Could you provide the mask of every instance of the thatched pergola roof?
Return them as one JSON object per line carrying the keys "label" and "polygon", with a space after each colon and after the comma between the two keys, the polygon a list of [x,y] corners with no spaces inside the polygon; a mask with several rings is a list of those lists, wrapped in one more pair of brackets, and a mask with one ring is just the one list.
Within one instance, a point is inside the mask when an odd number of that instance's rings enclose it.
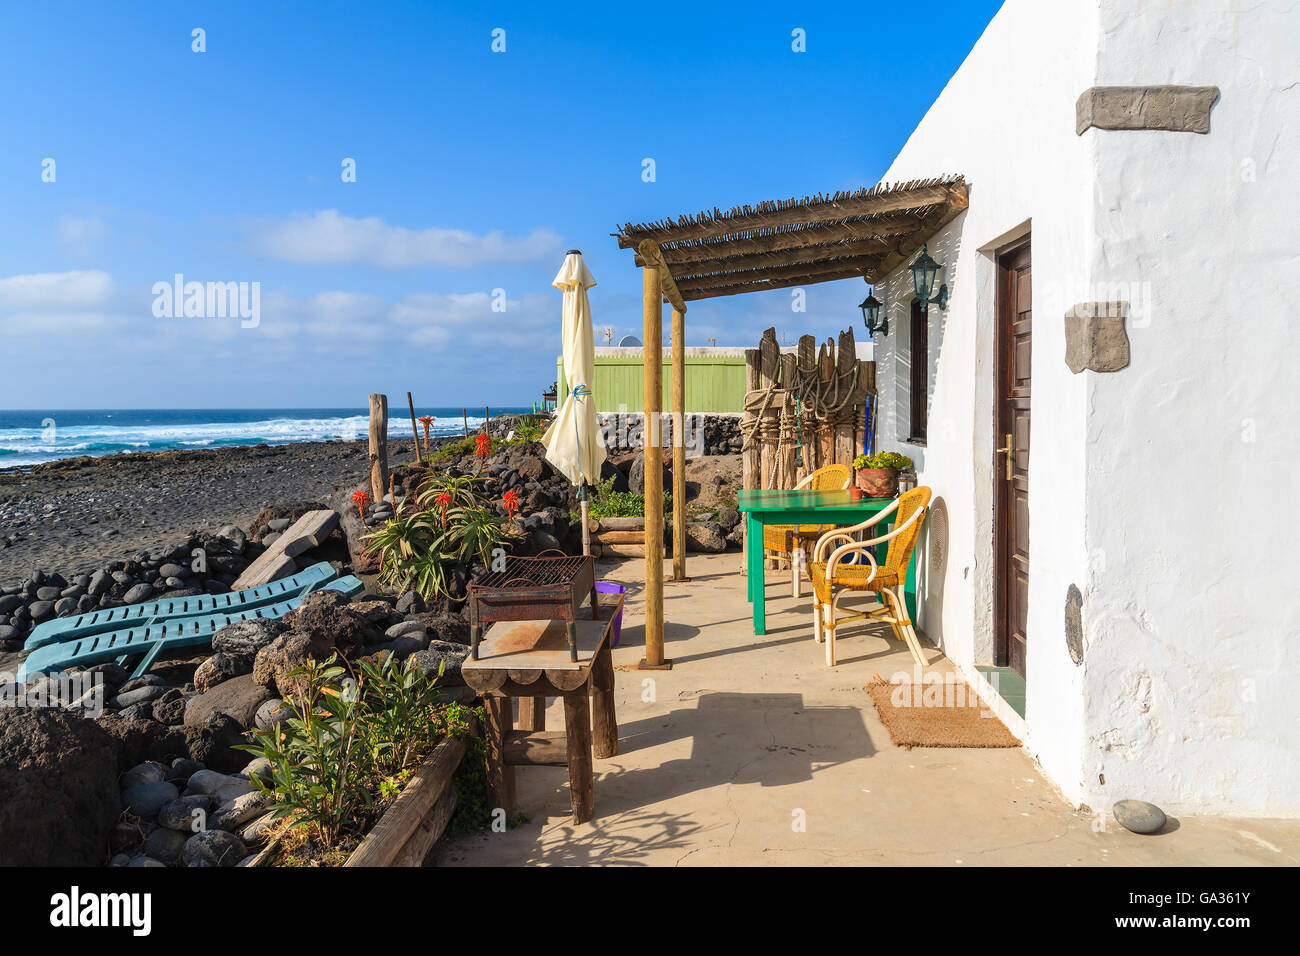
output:
{"label": "thatched pergola roof", "polygon": [[717,208],[691,216],[623,226],[615,236],[620,247],[637,249],[636,265],[646,265],[645,253],[658,247],[658,255],[683,301],[788,287],[861,276],[873,284],[917,252],[925,241],[968,206],[967,186],[962,176],[949,176],[853,191],[735,207],[725,214]]}

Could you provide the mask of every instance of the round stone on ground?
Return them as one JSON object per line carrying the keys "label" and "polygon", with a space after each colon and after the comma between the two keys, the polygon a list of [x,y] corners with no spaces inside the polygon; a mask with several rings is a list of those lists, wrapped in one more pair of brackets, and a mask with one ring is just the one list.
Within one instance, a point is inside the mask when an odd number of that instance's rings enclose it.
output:
{"label": "round stone on ground", "polygon": [[1116,820],[1127,829],[1137,834],[1152,834],[1164,827],[1167,817],[1160,808],[1146,801],[1134,800],[1120,800],[1113,806],[1113,813]]}
{"label": "round stone on ground", "polygon": [[241,859],[247,855],[246,847],[238,837],[231,833],[219,830],[207,830],[191,837],[186,841],[182,850],[182,860],[186,866],[197,867],[232,867],[237,865]]}

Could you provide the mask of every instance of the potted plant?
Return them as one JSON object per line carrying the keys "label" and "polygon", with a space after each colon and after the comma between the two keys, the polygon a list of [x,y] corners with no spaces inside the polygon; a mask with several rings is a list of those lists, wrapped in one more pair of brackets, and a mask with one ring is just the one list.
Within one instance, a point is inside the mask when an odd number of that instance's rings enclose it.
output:
{"label": "potted plant", "polygon": [[897,494],[898,470],[913,467],[913,461],[908,457],[895,452],[881,452],[874,455],[859,455],[854,459],[855,483],[866,494],[871,497],[892,497]]}

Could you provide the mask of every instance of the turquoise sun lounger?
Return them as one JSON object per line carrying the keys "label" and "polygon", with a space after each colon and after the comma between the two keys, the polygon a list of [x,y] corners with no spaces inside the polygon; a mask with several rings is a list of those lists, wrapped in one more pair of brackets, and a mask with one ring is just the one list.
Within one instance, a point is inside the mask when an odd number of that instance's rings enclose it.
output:
{"label": "turquoise sun lounger", "polygon": [[176,618],[210,616],[216,614],[229,614],[273,604],[319,589],[326,583],[338,577],[338,572],[327,562],[320,562],[295,574],[258,587],[235,592],[167,599],[93,611],[47,621],[34,628],[25,641],[24,648],[29,650],[94,634],[114,631],[144,623],[160,622]]}
{"label": "turquoise sun lounger", "polygon": [[[24,661],[16,677],[20,682],[28,680],[30,675],[60,671],[72,666],[89,667],[112,660],[126,667],[130,661],[138,659],[131,676],[138,677],[145,673],[160,654],[186,647],[208,644],[217,630],[233,622],[252,619],[276,619],[298,607],[310,591],[304,591],[278,602],[221,613],[175,617],[163,620],[145,619],[133,626],[62,640],[37,648]],[[363,591],[364,585],[358,578],[349,575],[327,582],[315,589],[340,591],[351,596]]]}

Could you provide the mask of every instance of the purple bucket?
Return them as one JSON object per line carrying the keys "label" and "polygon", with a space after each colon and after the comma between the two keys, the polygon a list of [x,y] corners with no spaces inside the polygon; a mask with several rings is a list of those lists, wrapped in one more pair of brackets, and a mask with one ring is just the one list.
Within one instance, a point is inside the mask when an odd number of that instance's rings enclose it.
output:
{"label": "purple bucket", "polygon": [[[626,586],[612,582],[598,581],[595,585],[597,593],[626,594]],[[611,646],[617,646],[620,640],[622,616],[621,606],[613,621]]]}

